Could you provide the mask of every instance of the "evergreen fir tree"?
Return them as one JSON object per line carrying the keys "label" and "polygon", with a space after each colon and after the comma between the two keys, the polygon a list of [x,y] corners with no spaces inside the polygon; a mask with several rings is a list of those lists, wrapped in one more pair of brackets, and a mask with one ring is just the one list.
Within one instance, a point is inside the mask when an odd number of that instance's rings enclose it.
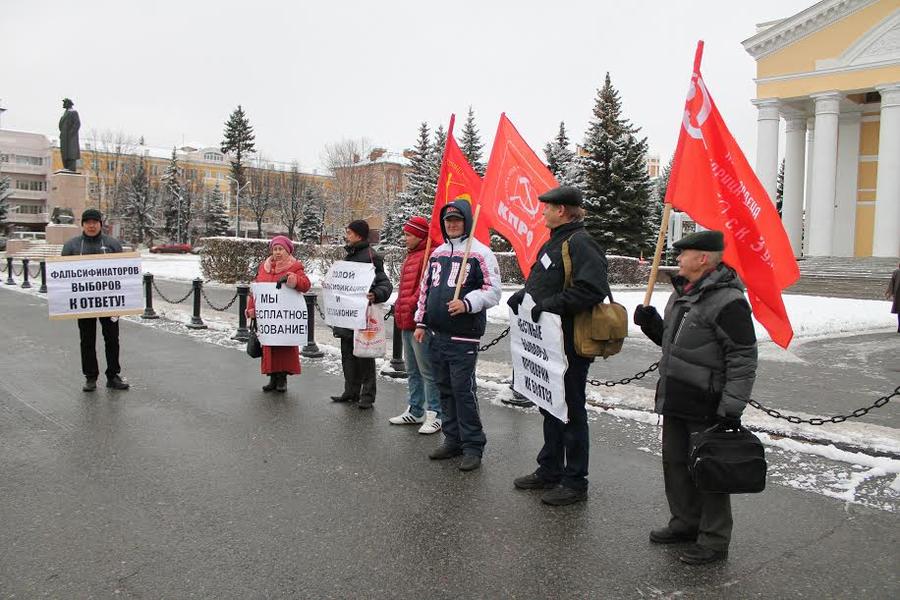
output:
{"label": "evergreen fir tree", "polygon": [[213,190],[207,192],[205,207],[203,214],[204,236],[220,236],[225,235],[229,226],[229,221],[223,195],[217,183]]}
{"label": "evergreen fir tree", "polygon": [[566,132],[564,122],[560,122],[560,127],[556,138],[545,146],[544,150],[548,163],[548,168],[561,185],[581,187],[581,179],[575,153],[570,147],[570,142]]}
{"label": "evergreen fir tree", "polygon": [[414,214],[423,215],[432,206],[435,194],[436,180],[434,173],[434,154],[432,150],[430,133],[427,122],[420,123],[417,143],[410,161],[411,165],[407,175],[407,185],[405,190],[399,193],[390,213],[387,217],[381,235],[381,243],[393,245],[403,245],[402,225]]}
{"label": "evergreen fir tree", "polygon": [[587,230],[609,254],[632,256],[638,256],[645,247],[650,186],[646,165],[647,138],[638,138],[639,128],[633,126],[622,114],[621,100],[607,72],[604,86],[598,92],[584,146],[586,155],[578,159],[583,180],[581,186],[585,196],[586,220]]}
{"label": "evergreen fir tree", "polygon": [[784,190],[784,178],[785,160],[782,158],[777,177],[775,198],[777,211],[780,217],[782,217],[783,200]]}
{"label": "evergreen fir tree", "polygon": [[151,243],[154,236],[155,219],[153,213],[157,199],[151,192],[143,158],[141,156],[130,181],[126,197],[126,203],[124,214],[129,239],[136,244],[147,242]]}
{"label": "evergreen fir tree", "polygon": [[304,190],[302,196],[303,205],[302,212],[302,216],[299,227],[300,231],[300,241],[305,243],[316,244],[320,244],[324,226],[324,210],[318,188],[313,184],[308,184]]}
{"label": "evergreen fir tree", "polygon": [[468,112],[467,118],[464,126],[460,144],[460,148],[470,164],[473,168],[480,176],[484,175],[486,165],[482,162],[483,154],[483,144],[480,138],[479,132],[475,124],[474,113],[470,105]]}
{"label": "evergreen fir tree", "polygon": [[236,181],[238,186],[242,187],[246,181],[244,167],[248,154],[255,153],[255,136],[248,118],[244,112],[241,105],[238,105],[229,118],[225,125],[224,138],[221,144],[221,152],[231,154],[231,161],[232,175]]}
{"label": "evergreen fir tree", "polygon": [[7,177],[0,177],[0,232],[4,232],[8,210],[7,198],[11,192],[10,187],[10,179]]}
{"label": "evergreen fir tree", "polygon": [[169,240],[181,243],[181,234],[179,226],[183,219],[181,215],[184,198],[184,189],[181,182],[181,176],[176,154],[176,150],[173,146],[171,158],[161,179],[163,195],[163,207],[164,231]]}

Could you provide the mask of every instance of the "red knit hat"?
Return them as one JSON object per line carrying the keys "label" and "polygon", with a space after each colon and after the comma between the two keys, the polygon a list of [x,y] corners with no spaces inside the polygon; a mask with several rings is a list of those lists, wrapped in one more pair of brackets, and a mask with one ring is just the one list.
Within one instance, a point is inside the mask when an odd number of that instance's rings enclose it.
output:
{"label": "red knit hat", "polygon": [[428,235],[429,227],[428,221],[422,216],[414,215],[404,224],[403,231],[421,239],[425,239]]}
{"label": "red knit hat", "polygon": [[293,254],[293,244],[291,240],[285,236],[281,235],[273,237],[269,244],[270,249],[277,245],[281,246],[286,250],[288,254]]}

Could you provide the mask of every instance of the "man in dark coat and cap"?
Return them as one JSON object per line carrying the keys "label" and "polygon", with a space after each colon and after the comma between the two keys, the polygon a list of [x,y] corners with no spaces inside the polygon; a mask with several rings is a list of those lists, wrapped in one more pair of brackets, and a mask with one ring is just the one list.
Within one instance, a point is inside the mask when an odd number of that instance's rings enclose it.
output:
{"label": "man in dark coat and cap", "polygon": [[[87,317],[77,319],[79,328],[82,370],[85,377],[84,392],[92,392],[96,390],[96,384],[99,374],[99,368],[96,355],[96,330],[98,318],[100,323],[105,346],[107,387],[116,390],[128,390],[129,384],[120,377],[119,348],[119,326],[118,317]],[[64,244],[61,254],[67,256],[98,254],[121,253],[124,249],[119,241],[102,233],[102,214],[97,208],[87,208],[81,215],[82,234],[70,239]]]}
{"label": "man in dark coat and cap", "polygon": [[679,272],[672,280],[674,290],[665,309],[665,318],[661,317],[653,306],[637,306],[633,320],[651,340],[662,347],[655,411],[663,416],[662,451],[665,491],[671,515],[668,525],[650,532],[650,541],[659,544],[692,544],[678,557],[687,564],[704,564],[726,559],[733,525],[729,494],[701,493],[694,485],[688,467],[691,436],[719,422],[731,427],[739,426],[741,414],[750,398],[757,368],[757,343],[749,305],[744,294],[744,287],[733,269],[723,262],[724,237],[721,231],[702,231],[690,235],[672,244],[680,253],[678,257]]}
{"label": "man in dark coat and cap", "polygon": [[[544,220],[552,235],[540,250],[523,289],[509,298],[508,304],[517,315],[526,293],[530,294],[535,303],[531,318],[536,322],[543,311],[561,315],[564,348],[569,365],[564,376],[565,399],[569,421],[565,423],[542,408],[544,444],[537,458],[538,468],[534,473],[514,479],[515,488],[527,490],[535,489],[546,490],[541,499],[545,504],[560,506],[586,500],[588,487],[589,437],[585,390],[588,371],[593,359],[579,356],[574,349],[574,316],[591,308],[610,294],[607,275],[607,262],[603,251],[594,239],[585,231],[582,193],[577,188],[565,186],[553,189],[539,196],[542,203]],[[571,285],[565,288],[562,247],[567,241],[572,264]]]}

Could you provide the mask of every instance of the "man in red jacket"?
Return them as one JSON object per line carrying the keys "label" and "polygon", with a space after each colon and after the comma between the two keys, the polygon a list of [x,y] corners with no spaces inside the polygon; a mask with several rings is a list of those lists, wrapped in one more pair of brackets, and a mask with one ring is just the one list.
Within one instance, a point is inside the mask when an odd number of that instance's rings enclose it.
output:
{"label": "man in red jacket", "polygon": [[[422,344],[415,341],[413,335],[416,328],[414,317],[419,295],[423,261],[426,261],[425,251],[429,227],[427,220],[420,216],[412,216],[403,227],[405,242],[408,254],[402,266],[397,298],[394,307],[394,319],[401,332],[409,392],[409,406],[403,413],[388,420],[391,424],[402,425],[420,424],[419,434],[432,434],[441,430],[442,425],[439,392],[433,379],[431,365],[429,361],[429,340],[427,336]],[[428,410],[424,410],[427,402]]]}

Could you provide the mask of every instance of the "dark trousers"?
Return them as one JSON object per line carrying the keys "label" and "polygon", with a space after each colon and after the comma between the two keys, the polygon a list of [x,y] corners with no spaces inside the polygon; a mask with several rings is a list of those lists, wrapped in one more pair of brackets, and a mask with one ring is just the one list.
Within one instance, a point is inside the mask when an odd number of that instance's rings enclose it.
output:
{"label": "dark trousers", "polygon": [[[97,378],[99,374],[99,368],[96,353],[96,330],[97,318],[79,318],[78,322],[80,341],[82,371],[86,378]],[[104,340],[107,369],[105,373],[108,379],[120,373],[119,354],[119,320],[114,321],[108,317],[100,317],[99,319]]]}
{"label": "dark trousers", "polygon": [[565,423],[542,409],[543,420],[544,445],[537,457],[538,466],[537,475],[548,481],[558,482],[566,487],[578,490],[586,490],[588,485],[587,481],[589,458],[589,438],[585,389],[588,371],[591,361],[576,355],[568,355],[568,368],[564,377],[565,393],[569,422]]}
{"label": "dark trousers", "polygon": [[442,429],[447,445],[459,448],[467,455],[482,456],[486,440],[481,421],[477,402],[475,374],[478,352],[478,343],[451,341],[448,335],[435,334],[431,341],[430,352],[434,380],[439,391],[442,414]]}
{"label": "dark trousers", "polygon": [[692,534],[696,532],[698,536],[697,541],[699,545],[718,550],[727,550],[730,542],[733,522],[729,494],[702,493],[697,490],[691,478],[688,468],[688,459],[690,448],[690,435],[707,429],[710,424],[684,420],[676,417],[664,416],[663,423],[662,455],[666,495],[671,515],[669,526],[675,532]]}
{"label": "dark trousers", "polygon": [[342,367],[344,378],[344,397],[356,399],[364,403],[371,403],[375,401],[376,387],[375,358],[360,358],[353,355],[353,337],[341,337],[341,351]]}

